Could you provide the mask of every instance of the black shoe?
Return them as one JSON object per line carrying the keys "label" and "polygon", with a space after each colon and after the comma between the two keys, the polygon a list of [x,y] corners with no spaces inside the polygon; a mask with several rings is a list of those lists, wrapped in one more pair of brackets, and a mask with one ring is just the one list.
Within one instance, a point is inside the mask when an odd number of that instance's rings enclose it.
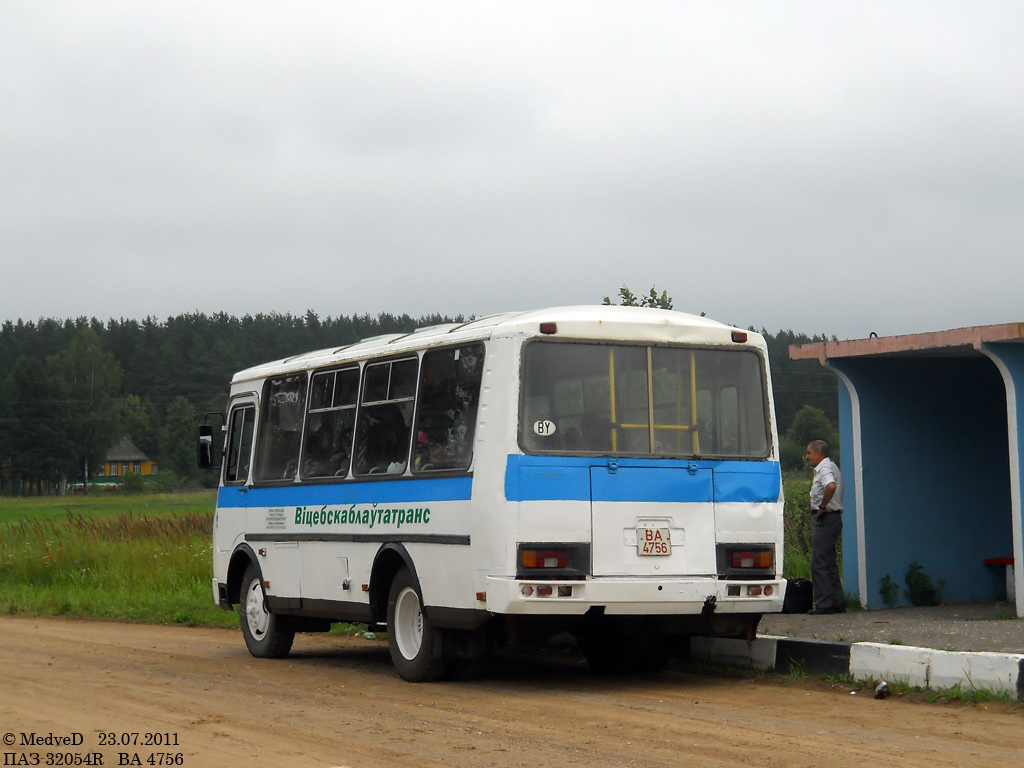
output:
{"label": "black shoe", "polygon": [[808,612],[808,615],[828,615],[842,612],[837,608],[814,608]]}

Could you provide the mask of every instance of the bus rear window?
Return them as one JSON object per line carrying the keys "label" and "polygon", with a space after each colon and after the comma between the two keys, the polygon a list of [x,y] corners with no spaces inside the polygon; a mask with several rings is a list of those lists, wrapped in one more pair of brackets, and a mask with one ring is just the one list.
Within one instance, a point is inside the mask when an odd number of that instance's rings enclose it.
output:
{"label": "bus rear window", "polygon": [[761,359],[755,351],[737,349],[661,347],[560,342],[535,342],[524,348],[523,397],[520,421],[520,443],[527,452],[635,455],[765,457],[769,444]]}

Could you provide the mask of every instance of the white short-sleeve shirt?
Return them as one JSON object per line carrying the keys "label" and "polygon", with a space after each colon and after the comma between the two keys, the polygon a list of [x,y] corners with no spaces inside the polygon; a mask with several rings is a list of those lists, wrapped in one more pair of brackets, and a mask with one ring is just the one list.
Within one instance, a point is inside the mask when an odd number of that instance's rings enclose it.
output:
{"label": "white short-sleeve shirt", "polygon": [[827,506],[829,510],[841,512],[844,508],[843,503],[843,482],[841,473],[837,465],[830,458],[824,457],[815,469],[810,492],[810,501],[812,509],[819,509],[828,483],[835,482],[836,486],[834,494]]}

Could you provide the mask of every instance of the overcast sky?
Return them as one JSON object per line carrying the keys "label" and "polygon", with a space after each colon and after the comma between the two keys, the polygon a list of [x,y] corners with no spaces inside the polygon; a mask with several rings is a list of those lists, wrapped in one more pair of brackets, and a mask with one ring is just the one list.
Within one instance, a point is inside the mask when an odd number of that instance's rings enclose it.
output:
{"label": "overcast sky", "polygon": [[1024,3],[510,2],[70,2],[3,0],[0,6],[0,318],[169,316],[187,312],[352,314],[386,312],[483,314],[561,304],[596,303],[621,287],[667,290],[678,308],[736,324],[855,338],[1024,320]]}

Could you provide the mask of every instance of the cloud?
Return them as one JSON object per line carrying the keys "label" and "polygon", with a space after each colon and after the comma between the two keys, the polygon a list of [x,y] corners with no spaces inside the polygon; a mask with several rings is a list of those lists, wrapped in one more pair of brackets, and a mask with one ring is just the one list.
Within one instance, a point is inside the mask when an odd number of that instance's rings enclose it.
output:
{"label": "cloud", "polygon": [[549,304],[596,302],[622,285],[669,290],[679,306],[740,324],[851,335],[906,332],[1020,319],[1016,292],[1021,276],[1024,108],[1021,47],[1016,37],[1024,11],[1009,3],[946,4],[865,3],[853,6],[650,3],[632,7],[609,3],[442,4],[306,3],[10,3],[0,35],[0,90],[6,109],[0,128],[0,241],[9,291],[2,317],[166,315],[187,311],[445,312],[478,314]]}

